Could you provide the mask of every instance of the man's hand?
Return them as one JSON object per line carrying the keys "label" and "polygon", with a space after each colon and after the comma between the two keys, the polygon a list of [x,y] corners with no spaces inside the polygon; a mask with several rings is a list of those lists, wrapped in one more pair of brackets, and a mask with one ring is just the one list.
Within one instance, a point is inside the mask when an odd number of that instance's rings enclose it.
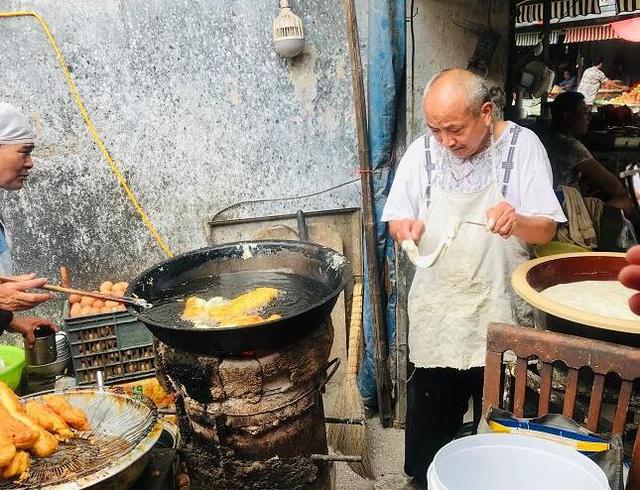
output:
{"label": "man's hand", "polygon": [[9,331],[22,334],[26,341],[28,346],[31,347],[35,341],[35,337],[34,330],[39,327],[43,326],[50,327],[57,332],[58,330],[57,326],[51,320],[35,317],[14,317],[7,329]]}
{"label": "man's hand", "polygon": [[35,274],[28,274],[30,275],[16,276],[12,277],[19,282],[8,282],[0,284],[0,309],[13,312],[26,310],[34,307],[53,298],[53,295],[46,293],[33,293],[27,292],[28,290],[41,287],[47,283],[47,279],[41,278],[37,278]]}
{"label": "man's hand", "polygon": [[[622,269],[619,275],[620,282],[626,287],[640,291],[640,246],[636,246],[629,249],[626,256],[629,263],[630,264]],[[629,300],[629,304],[630,308],[635,314],[640,315],[640,293],[635,293]]]}
{"label": "man's hand", "polygon": [[506,201],[502,201],[496,206],[486,211],[487,220],[487,228],[492,232],[506,239],[512,236],[514,236],[529,244],[545,244],[550,242],[555,235],[557,225],[553,219],[542,216],[526,216],[516,213],[514,207]]}
{"label": "man's hand", "polygon": [[400,243],[405,240],[412,240],[417,244],[425,230],[425,225],[421,220],[407,219],[403,219],[401,220],[391,220],[389,223],[389,231],[392,237],[396,242]]}
{"label": "man's hand", "polygon": [[487,210],[486,209],[487,223],[487,228],[492,232],[499,235],[503,238],[508,238],[513,235],[518,223],[518,217],[513,206],[506,201],[502,201],[496,206]]}

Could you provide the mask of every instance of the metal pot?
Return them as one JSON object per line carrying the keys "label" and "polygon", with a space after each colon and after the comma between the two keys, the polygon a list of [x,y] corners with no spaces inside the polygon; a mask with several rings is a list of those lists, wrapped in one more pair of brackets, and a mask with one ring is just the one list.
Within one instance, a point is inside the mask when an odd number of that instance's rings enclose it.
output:
{"label": "metal pot", "polygon": [[57,359],[56,333],[50,327],[38,327],[34,330],[35,338],[34,346],[28,346],[25,339],[25,352],[27,365],[34,366],[39,366],[52,363]]}
{"label": "metal pot", "polygon": [[181,350],[212,355],[237,353],[264,348],[272,348],[290,343],[307,335],[323,323],[330,314],[340,293],[351,276],[351,268],[346,258],[334,250],[311,243],[292,241],[252,241],[233,243],[196,250],[165,261],[146,270],[131,282],[126,294],[139,297],[153,304],[182,296],[189,291],[189,284],[229,273],[253,271],[257,273],[268,271],[282,271],[308,279],[319,285],[317,290],[305,291],[314,295],[314,302],[308,307],[299,309],[294,306],[282,312],[282,317],[276,320],[245,326],[191,328],[151,319],[147,311],[128,305],[128,311],[142,321],[156,337],[166,344]]}

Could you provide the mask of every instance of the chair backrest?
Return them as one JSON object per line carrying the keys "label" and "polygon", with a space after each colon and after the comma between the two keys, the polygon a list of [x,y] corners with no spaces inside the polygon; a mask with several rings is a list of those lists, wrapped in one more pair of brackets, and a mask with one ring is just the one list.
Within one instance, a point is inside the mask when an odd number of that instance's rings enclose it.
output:
{"label": "chair backrest", "polygon": [[[606,374],[615,373],[620,377],[621,383],[614,417],[612,433],[623,434],[634,382],[640,378],[640,349],[591,339],[531,328],[500,324],[491,324],[488,329],[483,401],[483,414],[487,413],[490,407],[502,408],[501,403],[504,384],[503,354],[508,351],[515,353],[515,385],[513,389],[513,412],[516,417],[523,417],[524,413],[528,363],[529,359],[536,358],[540,369],[540,383],[537,416],[548,414],[552,387],[554,363],[561,360],[568,368],[562,414],[573,419],[577,396],[579,371],[587,366],[593,373],[593,382],[587,415],[584,424],[591,431],[597,430],[601,412]],[[640,430],[637,431],[626,489],[640,490]]]}

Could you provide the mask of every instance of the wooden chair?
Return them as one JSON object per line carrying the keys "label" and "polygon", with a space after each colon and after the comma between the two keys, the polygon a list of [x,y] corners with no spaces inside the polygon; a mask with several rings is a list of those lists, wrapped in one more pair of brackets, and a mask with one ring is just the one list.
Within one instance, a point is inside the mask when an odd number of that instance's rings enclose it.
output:
{"label": "wooden chair", "polygon": [[[578,389],[578,375],[581,368],[589,367],[593,373],[593,384],[586,419],[583,423],[590,431],[597,431],[602,406],[605,377],[608,373],[615,373],[620,377],[621,383],[613,423],[612,433],[623,434],[634,381],[640,377],[640,349],[548,331],[502,324],[491,324],[488,329],[483,401],[483,416],[491,407],[502,408],[501,403],[504,383],[503,354],[507,351],[515,352],[515,385],[513,389],[513,412],[516,417],[523,417],[524,412],[528,362],[532,358],[536,358],[540,368],[540,383],[537,416],[549,414],[549,402],[552,389],[552,378],[555,361],[562,361],[568,368],[562,414],[573,419]],[[640,430],[638,430],[634,443],[626,490],[640,490]]]}

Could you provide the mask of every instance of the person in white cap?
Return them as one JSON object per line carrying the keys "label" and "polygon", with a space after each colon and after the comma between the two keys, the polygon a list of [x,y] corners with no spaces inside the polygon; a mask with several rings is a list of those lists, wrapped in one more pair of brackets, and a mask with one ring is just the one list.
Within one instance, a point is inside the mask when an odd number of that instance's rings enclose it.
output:
{"label": "person in white cap", "polygon": [[[31,155],[35,139],[32,127],[28,119],[13,105],[0,102],[0,188],[9,191],[18,191],[23,187],[33,166]],[[12,277],[18,282],[0,283],[0,332],[6,330],[22,334],[30,345],[35,341],[34,330],[41,326],[48,326],[56,330],[55,324],[50,320],[36,317],[14,316],[14,312],[27,310],[51,299],[52,295],[30,291],[46,284],[47,280],[33,274]],[[12,276],[13,268],[10,252],[10,237],[0,217],[0,276]]]}

